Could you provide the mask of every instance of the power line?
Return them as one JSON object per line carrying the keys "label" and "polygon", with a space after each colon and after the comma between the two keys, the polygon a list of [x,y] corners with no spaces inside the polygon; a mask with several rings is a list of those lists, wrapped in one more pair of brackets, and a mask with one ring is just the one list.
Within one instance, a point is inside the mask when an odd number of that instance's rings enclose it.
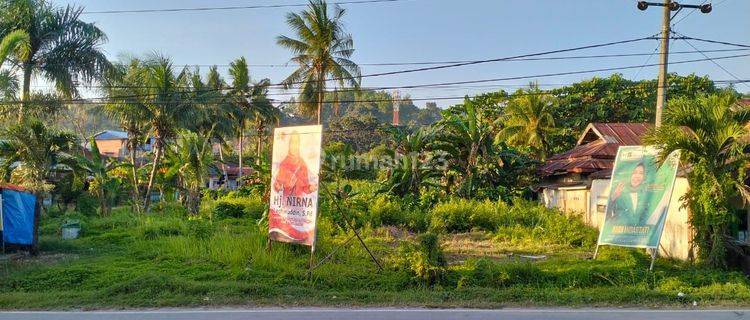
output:
{"label": "power line", "polygon": [[[595,44],[564,49],[554,50],[527,54],[498,58],[471,61],[437,66],[410,69],[361,75],[359,78],[364,78],[384,76],[429,71],[473,65],[517,59],[567,52],[583,50],[637,42],[645,40],[659,39],[654,36],[650,36],[650,37],[646,37]],[[348,79],[339,77],[339,78],[326,79],[323,81],[339,81]],[[287,85],[306,83],[310,81],[289,82]]]}
{"label": "power line", "polygon": [[[581,74],[623,70],[640,68],[644,65],[633,65],[629,66],[604,68],[586,70],[530,75],[498,78],[458,81],[416,85],[394,86],[371,87],[372,90],[408,89],[426,87],[436,87],[448,85],[458,85],[517,80]],[[157,96],[157,94],[142,94],[138,95],[131,95],[93,98],[89,99],[81,99],[59,100],[54,102],[63,103],[87,103],[98,104],[111,102],[115,102],[119,99],[138,98]],[[673,62],[669,62],[670,65],[677,64],[682,64],[714,60],[720,60],[744,57],[750,56],[750,54],[741,54],[739,55],[723,56],[709,59],[709,58],[686,60]],[[228,88],[222,89],[213,89],[189,91],[182,92],[182,94],[206,92],[227,90]],[[50,101],[28,101],[25,103],[50,103]],[[20,102],[0,102],[0,104],[20,104]],[[657,66],[660,64],[657,63],[644,66]],[[91,101],[93,100],[104,100],[99,102]],[[193,104],[201,104],[197,102]]]}
{"label": "power line", "polygon": [[[713,59],[692,44],[689,40],[685,39],[682,40],[694,49],[699,52],[706,58],[726,73],[735,79],[739,81],[740,79],[735,75]],[[746,82],[738,82],[740,83],[749,88],[750,88],[750,84],[749,86]],[[673,31],[677,34],[681,35],[681,34],[675,31]]]}
{"label": "power line", "polygon": [[[115,10],[91,11],[85,11],[81,14],[117,14],[140,13],[180,12],[215,11],[238,10],[261,9],[286,8],[301,7],[306,7],[310,4],[304,3],[306,4],[289,4],[267,5],[235,6],[213,7],[176,8],[148,9]],[[406,1],[404,0],[360,0],[358,1],[341,1],[333,3],[340,5],[357,4],[380,3],[395,2]]]}
{"label": "power line", "polygon": [[[601,54],[597,55],[555,56],[557,57],[537,57],[510,59],[498,61],[499,62],[536,61],[576,60],[581,59],[615,58],[624,57],[635,57],[652,55],[654,53],[642,53]],[[439,65],[450,64],[469,63],[481,60],[447,60],[443,61],[417,61],[395,62],[365,63],[359,63],[358,66],[398,66],[421,65]],[[186,68],[193,67],[230,67],[230,64],[173,64],[173,66]],[[286,63],[282,64],[248,64],[249,67],[262,67],[275,68],[279,67],[288,68],[295,68],[299,66],[291,64]],[[736,49],[718,49],[704,50],[702,51],[708,53],[719,52],[730,52],[749,51],[750,48],[738,48]],[[682,51],[676,51],[670,52],[670,55],[675,54],[696,54],[700,52],[693,50],[686,50]],[[123,63],[114,63],[114,65],[128,65]]]}
{"label": "power line", "polygon": [[698,38],[686,36],[682,36],[681,39],[694,40],[702,42],[732,46],[746,48],[750,48],[750,45],[730,42],[713,40],[707,39]]}

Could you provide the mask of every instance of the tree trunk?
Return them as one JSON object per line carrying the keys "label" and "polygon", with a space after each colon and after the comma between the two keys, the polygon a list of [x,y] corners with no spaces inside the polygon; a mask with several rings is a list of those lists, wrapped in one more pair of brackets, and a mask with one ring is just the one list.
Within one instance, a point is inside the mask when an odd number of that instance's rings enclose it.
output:
{"label": "tree trunk", "polygon": [[257,129],[257,140],[256,161],[256,166],[260,166],[261,162],[262,147],[263,137],[263,127],[264,127],[262,119],[259,119]]}
{"label": "tree trunk", "polygon": [[317,124],[320,125],[322,124],[322,110],[323,106],[324,88],[324,83],[323,77],[319,71],[318,87],[317,116]]}
{"label": "tree trunk", "polygon": [[[138,175],[138,170],[136,162],[137,156],[137,142],[135,143],[130,143],[129,149],[130,160],[132,167],[132,174],[133,192],[132,197],[133,195],[133,205],[137,213],[141,213],[139,186]],[[133,138],[133,141],[137,141],[137,139]]]}
{"label": "tree trunk", "polygon": [[32,71],[32,65],[29,63],[25,63],[23,67],[23,79],[22,94],[22,98],[21,96],[22,101],[21,105],[19,109],[19,122],[23,121],[25,117],[25,107],[29,100],[30,96],[30,86]]}
{"label": "tree trunk", "polygon": [[144,210],[146,213],[150,211],[151,198],[150,194],[152,189],[156,173],[158,169],[159,163],[161,159],[163,151],[163,144],[160,138],[157,138],[154,143],[154,147],[156,151],[150,176],[145,195]]}
{"label": "tree trunk", "polygon": [[240,128],[239,139],[239,143],[238,150],[239,154],[238,163],[239,168],[237,178],[237,188],[241,187],[240,186],[243,175],[243,160],[244,138],[244,121]]}
{"label": "tree trunk", "polygon": [[224,183],[221,187],[226,188],[226,184],[228,183],[228,174],[226,168],[226,163],[224,159],[223,153],[223,149],[221,145],[219,145],[219,154],[220,160],[222,164],[222,172],[224,179]]}

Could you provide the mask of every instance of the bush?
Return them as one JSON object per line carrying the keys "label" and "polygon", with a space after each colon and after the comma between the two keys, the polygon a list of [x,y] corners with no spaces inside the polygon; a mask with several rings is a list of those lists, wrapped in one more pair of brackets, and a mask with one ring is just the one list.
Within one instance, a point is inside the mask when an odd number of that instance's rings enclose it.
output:
{"label": "bush", "polygon": [[168,220],[161,220],[158,222],[148,222],[143,226],[141,228],[141,233],[144,239],[151,240],[161,237],[177,236],[185,234],[184,222],[182,220],[174,219],[170,219]]}
{"label": "bush", "polygon": [[213,235],[214,229],[212,225],[209,221],[202,220],[190,220],[188,223],[188,232],[189,236],[199,239],[204,240],[209,239]]}
{"label": "bush", "polygon": [[82,192],[76,199],[76,206],[75,210],[85,215],[91,216],[96,214],[99,207],[99,202],[95,197],[90,194],[86,192]]}
{"label": "bush", "polygon": [[419,282],[431,286],[439,283],[445,278],[447,271],[446,269],[447,263],[437,235],[430,233],[425,233],[419,237],[419,244],[412,244],[408,243],[402,246],[399,253],[396,257],[393,262],[397,269],[404,269],[410,272],[413,278]]}
{"label": "bush", "polygon": [[233,218],[247,218],[260,219],[266,209],[266,203],[258,196],[234,197],[227,196],[221,198],[215,202],[211,211],[213,217],[218,219]]}
{"label": "bush", "polygon": [[466,232],[474,229],[478,229],[488,231],[494,231],[501,223],[501,211],[506,211],[507,206],[502,202],[494,202],[487,200],[481,202],[472,200],[458,199],[451,199],[453,200],[436,205],[431,211],[430,229],[435,232]]}

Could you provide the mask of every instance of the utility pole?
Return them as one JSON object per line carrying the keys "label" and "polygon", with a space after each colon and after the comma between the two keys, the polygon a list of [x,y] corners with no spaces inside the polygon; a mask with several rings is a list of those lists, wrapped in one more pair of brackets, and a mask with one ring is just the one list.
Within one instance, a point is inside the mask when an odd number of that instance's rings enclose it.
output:
{"label": "utility pole", "polygon": [[660,53],[659,72],[657,87],[657,97],[655,117],[655,126],[660,127],[662,120],[662,114],[667,98],[668,82],[667,84],[668,69],[669,40],[671,32],[670,28],[671,22],[671,11],[677,11],[683,8],[700,9],[702,13],[707,13],[711,12],[712,8],[711,4],[693,5],[684,5],[672,0],[664,0],[664,3],[658,3],[643,1],[639,1],[637,4],[638,9],[645,10],[650,6],[659,6],[663,7]]}

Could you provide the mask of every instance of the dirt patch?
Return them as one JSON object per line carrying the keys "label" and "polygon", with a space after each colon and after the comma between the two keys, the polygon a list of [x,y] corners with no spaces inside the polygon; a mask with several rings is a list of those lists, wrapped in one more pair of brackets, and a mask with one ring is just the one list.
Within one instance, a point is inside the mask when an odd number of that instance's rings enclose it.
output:
{"label": "dirt patch", "polygon": [[456,264],[463,263],[465,260],[475,258],[484,258],[496,260],[500,260],[508,258],[509,254],[497,246],[495,241],[492,240],[492,235],[484,232],[471,232],[465,233],[447,235],[442,237],[441,242],[449,264]]}
{"label": "dirt patch", "polygon": [[19,252],[10,254],[0,255],[0,264],[11,264],[15,266],[22,267],[34,264],[53,265],[65,261],[74,260],[79,258],[79,255],[75,254],[55,253],[42,253],[36,256],[33,256],[25,252]]}

